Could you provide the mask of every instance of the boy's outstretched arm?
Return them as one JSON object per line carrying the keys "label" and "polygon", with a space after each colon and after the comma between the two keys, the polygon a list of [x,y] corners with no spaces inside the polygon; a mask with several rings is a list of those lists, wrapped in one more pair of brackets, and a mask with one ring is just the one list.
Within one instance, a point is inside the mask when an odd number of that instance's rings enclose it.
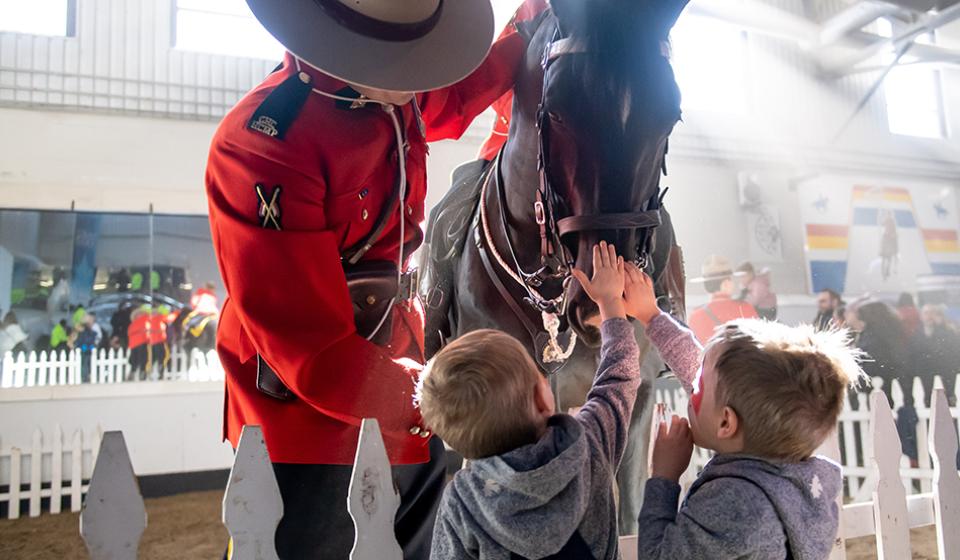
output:
{"label": "boy's outstretched arm", "polygon": [[623,299],[624,285],[624,262],[616,254],[614,246],[602,242],[594,250],[594,276],[592,280],[578,270],[573,273],[583,286],[589,297],[598,304],[603,322],[601,326],[602,343],[600,364],[586,402],[577,415],[587,431],[594,434],[608,460],[615,466],[619,463],[627,442],[627,432],[640,381],[639,350],[633,325],[626,318]]}
{"label": "boy's outstretched arm", "polygon": [[707,482],[689,497],[683,508],[677,511],[681,488],[677,483],[663,478],[652,478],[647,481],[642,509],[639,517],[638,556],[639,560],[685,560],[697,558],[720,560],[746,557],[767,558],[784,557],[786,550],[786,539],[779,517],[763,491],[756,485],[743,479],[730,477]]}
{"label": "boy's outstretched arm", "polygon": [[680,325],[658,307],[652,279],[629,262],[625,267],[625,301],[627,314],[635,318],[645,326],[646,334],[657,349],[664,361],[670,368],[688,393],[692,392],[692,386],[700,366],[702,348],[691,331]]}

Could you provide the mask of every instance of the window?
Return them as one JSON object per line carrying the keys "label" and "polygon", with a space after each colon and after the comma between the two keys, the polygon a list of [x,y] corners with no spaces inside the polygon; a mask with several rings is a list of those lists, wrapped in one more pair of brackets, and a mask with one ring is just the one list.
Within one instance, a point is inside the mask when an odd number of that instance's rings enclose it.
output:
{"label": "window", "polygon": [[745,113],[747,105],[747,54],[746,33],[742,30],[712,18],[687,14],[681,17],[671,33],[672,51],[672,63],[681,92],[683,109],[735,113]]}
{"label": "window", "polygon": [[31,0],[27,2],[20,0],[0,0],[0,31],[7,31],[38,35],[59,36],[75,36],[76,6],[76,0]]}
{"label": "window", "polygon": [[[885,78],[884,85],[889,131],[894,134],[928,138],[943,138],[945,134],[943,114],[943,99],[940,82],[940,73],[934,68],[921,62],[908,51],[901,59],[899,64]],[[875,24],[879,35],[886,37],[892,37],[894,33],[894,25],[890,20],[882,19]],[[934,38],[931,33],[917,38],[917,44],[934,44]],[[895,60],[895,53],[891,52],[881,56],[882,64],[889,65]]]}
{"label": "window", "polygon": [[254,17],[244,0],[176,0],[175,29],[175,45],[177,49],[233,56],[274,60],[280,60],[284,53],[284,47],[270,35]]}

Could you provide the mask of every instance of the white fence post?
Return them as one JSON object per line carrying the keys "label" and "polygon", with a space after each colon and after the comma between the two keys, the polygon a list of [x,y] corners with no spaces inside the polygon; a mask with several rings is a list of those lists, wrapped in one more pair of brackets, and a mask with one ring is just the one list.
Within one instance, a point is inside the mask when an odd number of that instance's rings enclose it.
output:
{"label": "white fence post", "polygon": [[16,447],[12,447],[10,457],[10,484],[8,508],[8,519],[19,519],[20,510],[21,465],[21,450]]}
{"label": "white fence post", "polygon": [[71,482],[70,486],[71,504],[71,512],[77,512],[81,510],[83,449],[82,445],[83,439],[82,429],[77,429],[74,433],[72,440],[71,451]]}
{"label": "white fence post", "polygon": [[9,388],[14,387],[14,361],[12,352],[7,351],[3,356],[2,361],[2,371],[0,371],[0,388]]}
{"label": "white fence post", "polygon": [[879,391],[874,391],[871,395],[873,444],[872,455],[875,471],[877,475],[875,489],[873,493],[873,508],[876,527],[878,560],[903,560],[911,557],[911,550],[909,538],[909,521],[906,500],[906,494],[900,474],[900,459],[902,455],[902,448],[889,404],[885,395]]}
{"label": "white fence post", "polygon": [[[834,541],[829,560],[846,560],[846,552],[843,525],[843,504],[844,496],[841,484],[841,488],[836,499],[839,514],[838,533]],[[828,458],[840,465],[841,461],[839,443],[839,428],[831,432],[821,446],[818,452]]]}
{"label": "white fence post", "polygon": [[90,553],[91,560],[136,560],[139,541],[147,523],[145,506],[133,470],[122,433],[118,431],[110,431],[104,435],[80,519],[80,533]]}
{"label": "white fence post", "polygon": [[248,425],[243,427],[223,501],[222,519],[231,537],[232,543],[231,560],[273,560],[278,558],[275,547],[275,533],[283,514],[283,505],[278,486],[263,436],[261,427]]}
{"label": "white fence post", "polygon": [[930,446],[934,460],[934,479],[933,490],[938,549],[938,557],[942,560],[955,560],[960,558],[960,477],[957,470],[958,437],[945,393],[943,389],[936,389],[931,400],[932,406],[930,437]]}
{"label": "white fence post", "polygon": [[30,472],[29,501],[29,517],[39,517],[41,509],[41,488],[43,447],[42,442],[42,433],[38,427],[33,433],[32,450],[30,460],[31,467]]}
{"label": "white fence post", "polygon": [[395,515],[401,501],[393,483],[392,472],[377,419],[363,419],[358,444],[351,482],[348,494],[348,509],[355,526],[355,541],[349,560],[403,560],[403,553],[395,537]]}
{"label": "white fence post", "polygon": [[50,513],[55,514],[60,513],[62,508],[63,457],[63,432],[60,424],[56,424],[54,429],[51,462],[51,481],[50,504]]}

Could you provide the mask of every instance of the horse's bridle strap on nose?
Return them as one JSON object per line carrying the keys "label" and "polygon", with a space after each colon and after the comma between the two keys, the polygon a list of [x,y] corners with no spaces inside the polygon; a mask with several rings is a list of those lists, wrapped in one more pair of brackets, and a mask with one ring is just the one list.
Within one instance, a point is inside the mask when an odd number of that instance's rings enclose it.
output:
{"label": "horse's bridle strap on nose", "polygon": [[561,219],[557,222],[558,231],[561,236],[571,233],[586,231],[615,230],[633,230],[654,228],[660,226],[662,222],[659,210],[649,210],[641,212],[618,213],[591,215],[580,215],[572,216]]}

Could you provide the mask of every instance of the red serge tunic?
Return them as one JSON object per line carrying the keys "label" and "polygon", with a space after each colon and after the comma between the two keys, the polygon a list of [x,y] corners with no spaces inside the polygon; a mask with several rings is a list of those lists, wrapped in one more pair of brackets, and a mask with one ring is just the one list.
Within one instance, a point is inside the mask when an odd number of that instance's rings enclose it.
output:
{"label": "red serge tunic", "polygon": [[[422,310],[418,304],[395,306],[391,344],[380,348],[357,335],[340,254],[369,234],[393,188],[398,172],[397,140],[391,118],[380,104],[351,105],[311,92],[281,132],[252,118],[270,94],[286,81],[307,72],[312,87],[331,94],[357,96],[347,85],[296,61],[288,53],[281,68],[243,98],[223,120],[212,141],[206,177],[213,242],[227,294],[219,324],[217,349],[226,372],[224,436],[236,447],[243,424],[261,425],[272,461],[282,463],[353,464],[361,418],[378,418],[390,460],[397,465],[428,461],[428,439],[410,432],[421,420],[413,401],[415,379],[423,360]],[[406,131],[408,193],[404,204],[405,240],[412,249],[419,245],[425,210],[427,141],[460,137],[474,118],[512,86],[525,46],[522,38],[514,34],[496,42],[484,63],[461,83],[417,96],[423,125],[412,103],[395,109]],[[397,261],[400,240],[399,211],[392,213],[381,236],[363,260]],[[258,354],[296,397],[291,400],[279,400],[257,390]]]}

